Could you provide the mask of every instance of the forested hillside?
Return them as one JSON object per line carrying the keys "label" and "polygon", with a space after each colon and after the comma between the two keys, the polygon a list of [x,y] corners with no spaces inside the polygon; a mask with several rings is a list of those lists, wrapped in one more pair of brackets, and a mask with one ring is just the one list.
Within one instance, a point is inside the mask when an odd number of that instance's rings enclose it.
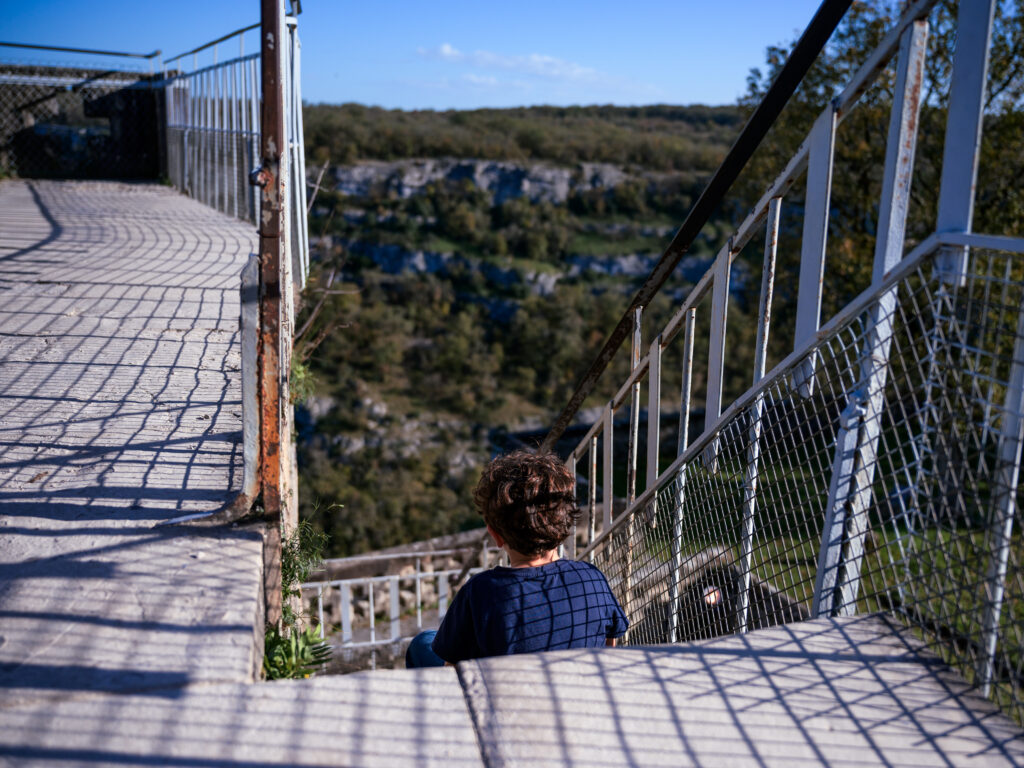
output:
{"label": "forested hillside", "polygon": [[[544,426],[563,403],[586,366],[734,138],[742,115],[737,107],[553,108],[408,113],[345,105],[306,107],[307,147],[312,178],[325,171],[309,222],[316,249],[314,278],[300,326],[313,315],[296,348],[312,379],[307,400],[299,405],[299,437],[303,510],[331,533],[336,553],[346,553],[449,532],[478,522],[469,498],[479,468],[505,433]],[[702,274],[725,232],[725,221],[707,231],[672,288],[652,311],[666,318],[672,305]]]}
{"label": "forested hillside", "polygon": [[660,105],[626,108],[607,106],[573,107],[542,107],[441,112],[388,110],[356,104],[307,106],[304,112],[307,154],[311,163],[346,164],[368,159],[389,160],[416,157],[457,157],[515,161],[544,160],[570,167],[581,162],[603,162],[664,171],[690,171],[715,167],[742,119],[742,111],[734,106],[681,106]]}
{"label": "forested hillside", "polygon": [[[330,533],[334,554],[346,554],[479,525],[469,498],[480,466],[511,432],[547,427],[669,240],[782,63],[787,48],[771,48],[763,72],[752,72],[747,97],[730,107],[549,107],[461,112],[406,112],[353,105],[305,107],[307,161],[312,179],[322,179],[309,221],[315,247],[313,276],[298,323],[299,441],[302,512]],[[889,3],[856,3],[831,44],[723,206],[647,314],[646,329],[658,327],[697,280],[731,230],[800,143],[815,117],[878,40],[893,15]],[[841,306],[868,285],[892,79],[883,78],[838,130],[823,314]],[[975,222],[979,231],[1019,234],[1024,228],[1024,203],[1016,190],[1024,170],[1021,15],[1008,4],[999,14]],[[923,112],[907,245],[928,233],[934,219],[948,86],[951,4],[941,4],[932,21],[926,105]],[[727,394],[739,394],[750,382],[761,255],[757,241],[742,254],[733,273],[728,331]],[[770,365],[789,349],[803,194],[798,185],[785,199]],[[589,404],[606,401],[628,367],[622,353]],[[699,364],[695,391],[703,392]]]}

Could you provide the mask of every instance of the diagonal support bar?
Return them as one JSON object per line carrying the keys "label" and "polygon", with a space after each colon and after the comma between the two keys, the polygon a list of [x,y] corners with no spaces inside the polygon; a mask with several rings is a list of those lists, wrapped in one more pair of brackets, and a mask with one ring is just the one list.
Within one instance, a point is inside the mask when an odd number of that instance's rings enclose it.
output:
{"label": "diagonal support bar", "polygon": [[984,695],[988,697],[993,680],[1000,622],[1004,598],[1014,519],[1018,512],[1016,506],[1024,440],[1024,306],[1018,316],[1013,358],[1002,417],[998,448],[999,468],[995,483],[996,495],[994,501],[995,516],[990,529],[990,544],[992,555],[986,581],[985,608],[983,620],[983,653],[979,656],[977,673]]}
{"label": "diagonal support bar", "polygon": [[[861,390],[864,394],[865,417],[857,435],[855,479],[848,499],[846,544],[840,576],[837,612],[841,615],[855,614],[865,545],[869,524],[868,516],[876,468],[889,368],[889,361],[898,296],[894,287],[880,296],[871,310],[860,366]],[[927,21],[918,21],[907,28],[902,38],[897,70],[896,95],[891,114],[874,262],[873,283],[880,284],[886,275],[902,259],[907,212],[909,204],[928,35]]]}

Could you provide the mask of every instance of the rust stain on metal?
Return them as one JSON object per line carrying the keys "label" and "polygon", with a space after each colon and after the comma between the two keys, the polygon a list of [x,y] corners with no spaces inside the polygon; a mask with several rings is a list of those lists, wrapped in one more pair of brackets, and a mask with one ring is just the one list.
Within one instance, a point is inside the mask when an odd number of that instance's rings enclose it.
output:
{"label": "rust stain on metal", "polygon": [[[907,90],[905,104],[911,107],[904,115],[905,125],[907,129],[904,135],[903,147],[908,151],[902,153],[901,163],[907,167],[905,184],[910,185],[910,171],[913,163],[919,117],[919,108],[924,79],[924,55],[923,51],[913,59],[908,70],[909,84]],[[914,21],[914,31],[920,35],[927,35],[928,21]]]}
{"label": "rust stain on metal", "polygon": [[272,175],[264,168],[260,167],[253,172],[250,179],[250,183],[261,188],[265,188],[272,182]]}
{"label": "rust stain on metal", "polygon": [[284,245],[282,234],[284,229],[280,147],[284,144],[284,99],[280,55],[275,45],[276,31],[281,28],[282,13],[281,0],[261,0],[262,41],[261,62],[262,108],[261,115],[261,145],[264,151],[257,179],[260,184],[260,326],[258,359],[260,407],[260,482],[268,528],[264,573],[267,623],[278,623],[282,614],[282,598],[280,560],[282,500],[281,496],[282,410],[280,385],[281,363],[281,331],[282,299],[280,286]]}

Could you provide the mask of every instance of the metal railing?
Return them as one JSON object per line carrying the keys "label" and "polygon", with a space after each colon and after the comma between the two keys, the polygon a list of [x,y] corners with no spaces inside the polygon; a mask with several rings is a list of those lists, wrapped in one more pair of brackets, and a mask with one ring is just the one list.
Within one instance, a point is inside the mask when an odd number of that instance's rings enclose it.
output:
{"label": "metal railing", "polygon": [[[260,52],[245,54],[245,34],[260,25],[247,26],[164,61],[167,126],[166,130],[168,178],[177,189],[224,213],[256,224],[259,210],[259,195],[249,178],[260,162]],[[284,57],[285,78],[286,182],[289,197],[287,246],[290,254],[291,274],[299,290],[304,286],[309,267],[301,90],[300,45],[295,16],[287,16]],[[238,45],[238,56],[217,62],[220,47]],[[213,64],[196,68],[199,52],[213,51]],[[191,58],[194,67],[187,73],[180,68]]]}
{"label": "metal railing", "polygon": [[169,79],[166,88],[167,140],[167,163],[169,179],[176,188],[218,210],[255,223],[258,207],[256,190],[248,183],[249,172],[259,164],[259,54],[251,54]]}
{"label": "metal railing", "polygon": [[[127,177],[157,180],[165,168],[170,182],[184,193],[217,210],[258,225],[258,258],[244,268],[241,292],[244,469],[242,490],[224,509],[209,516],[224,522],[246,515],[259,492],[267,522],[267,551],[280,550],[281,539],[297,527],[297,475],[294,471],[293,416],[289,387],[296,301],[309,271],[299,43],[296,15],[302,11],[298,0],[291,1],[292,15],[284,14],[284,0],[261,0],[259,25],[248,26],[164,61],[161,76],[90,69],[63,71],[43,65],[0,65],[0,174],[96,178]],[[268,623],[276,623],[282,615],[280,557],[266,557],[264,576]],[[151,71],[156,55],[30,45],[29,49],[149,61]],[[260,26],[260,53],[245,55],[244,34]],[[238,43],[239,56],[219,63],[219,46]],[[199,54],[210,51],[214,64],[199,68]],[[192,58],[192,72],[181,71],[182,59]],[[175,522],[198,517],[186,514]]]}
{"label": "metal railing", "polygon": [[[730,238],[707,273],[644,351],[641,340],[642,306],[633,306],[622,321],[633,328],[632,372],[566,461],[581,476],[583,524],[566,543],[566,555],[589,559],[603,569],[631,620],[628,644],[676,642],[729,634],[814,617],[886,610],[901,619],[946,660],[1019,720],[1024,720],[1024,545],[1019,523],[1021,446],[1024,434],[1024,239],[971,233],[987,57],[994,3],[960,3],[935,233],[906,254],[903,246],[932,1],[912,2],[838,97],[822,112],[799,149]],[[883,176],[871,287],[822,325],[819,321],[836,128],[890,59],[895,61],[894,95]],[[764,265],[751,388],[730,404],[722,400],[730,266],[759,230],[764,232]],[[807,174],[793,352],[765,375],[781,204],[794,182]],[[681,345],[678,442],[667,468],[661,463],[662,362],[671,344]],[[697,311],[709,312],[705,429],[695,440],[689,438]],[[629,412],[627,449],[614,451],[618,410]],[[640,412],[642,387],[646,387],[646,451],[641,451]]]}

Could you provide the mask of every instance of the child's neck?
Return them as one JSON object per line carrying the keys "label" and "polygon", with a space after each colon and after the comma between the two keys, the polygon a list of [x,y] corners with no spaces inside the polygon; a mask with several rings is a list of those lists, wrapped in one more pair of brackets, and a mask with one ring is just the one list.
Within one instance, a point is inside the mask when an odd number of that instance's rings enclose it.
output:
{"label": "child's neck", "polygon": [[506,551],[509,557],[509,567],[514,568],[538,567],[559,560],[557,548],[533,555],[525,555],[506,547]]}

